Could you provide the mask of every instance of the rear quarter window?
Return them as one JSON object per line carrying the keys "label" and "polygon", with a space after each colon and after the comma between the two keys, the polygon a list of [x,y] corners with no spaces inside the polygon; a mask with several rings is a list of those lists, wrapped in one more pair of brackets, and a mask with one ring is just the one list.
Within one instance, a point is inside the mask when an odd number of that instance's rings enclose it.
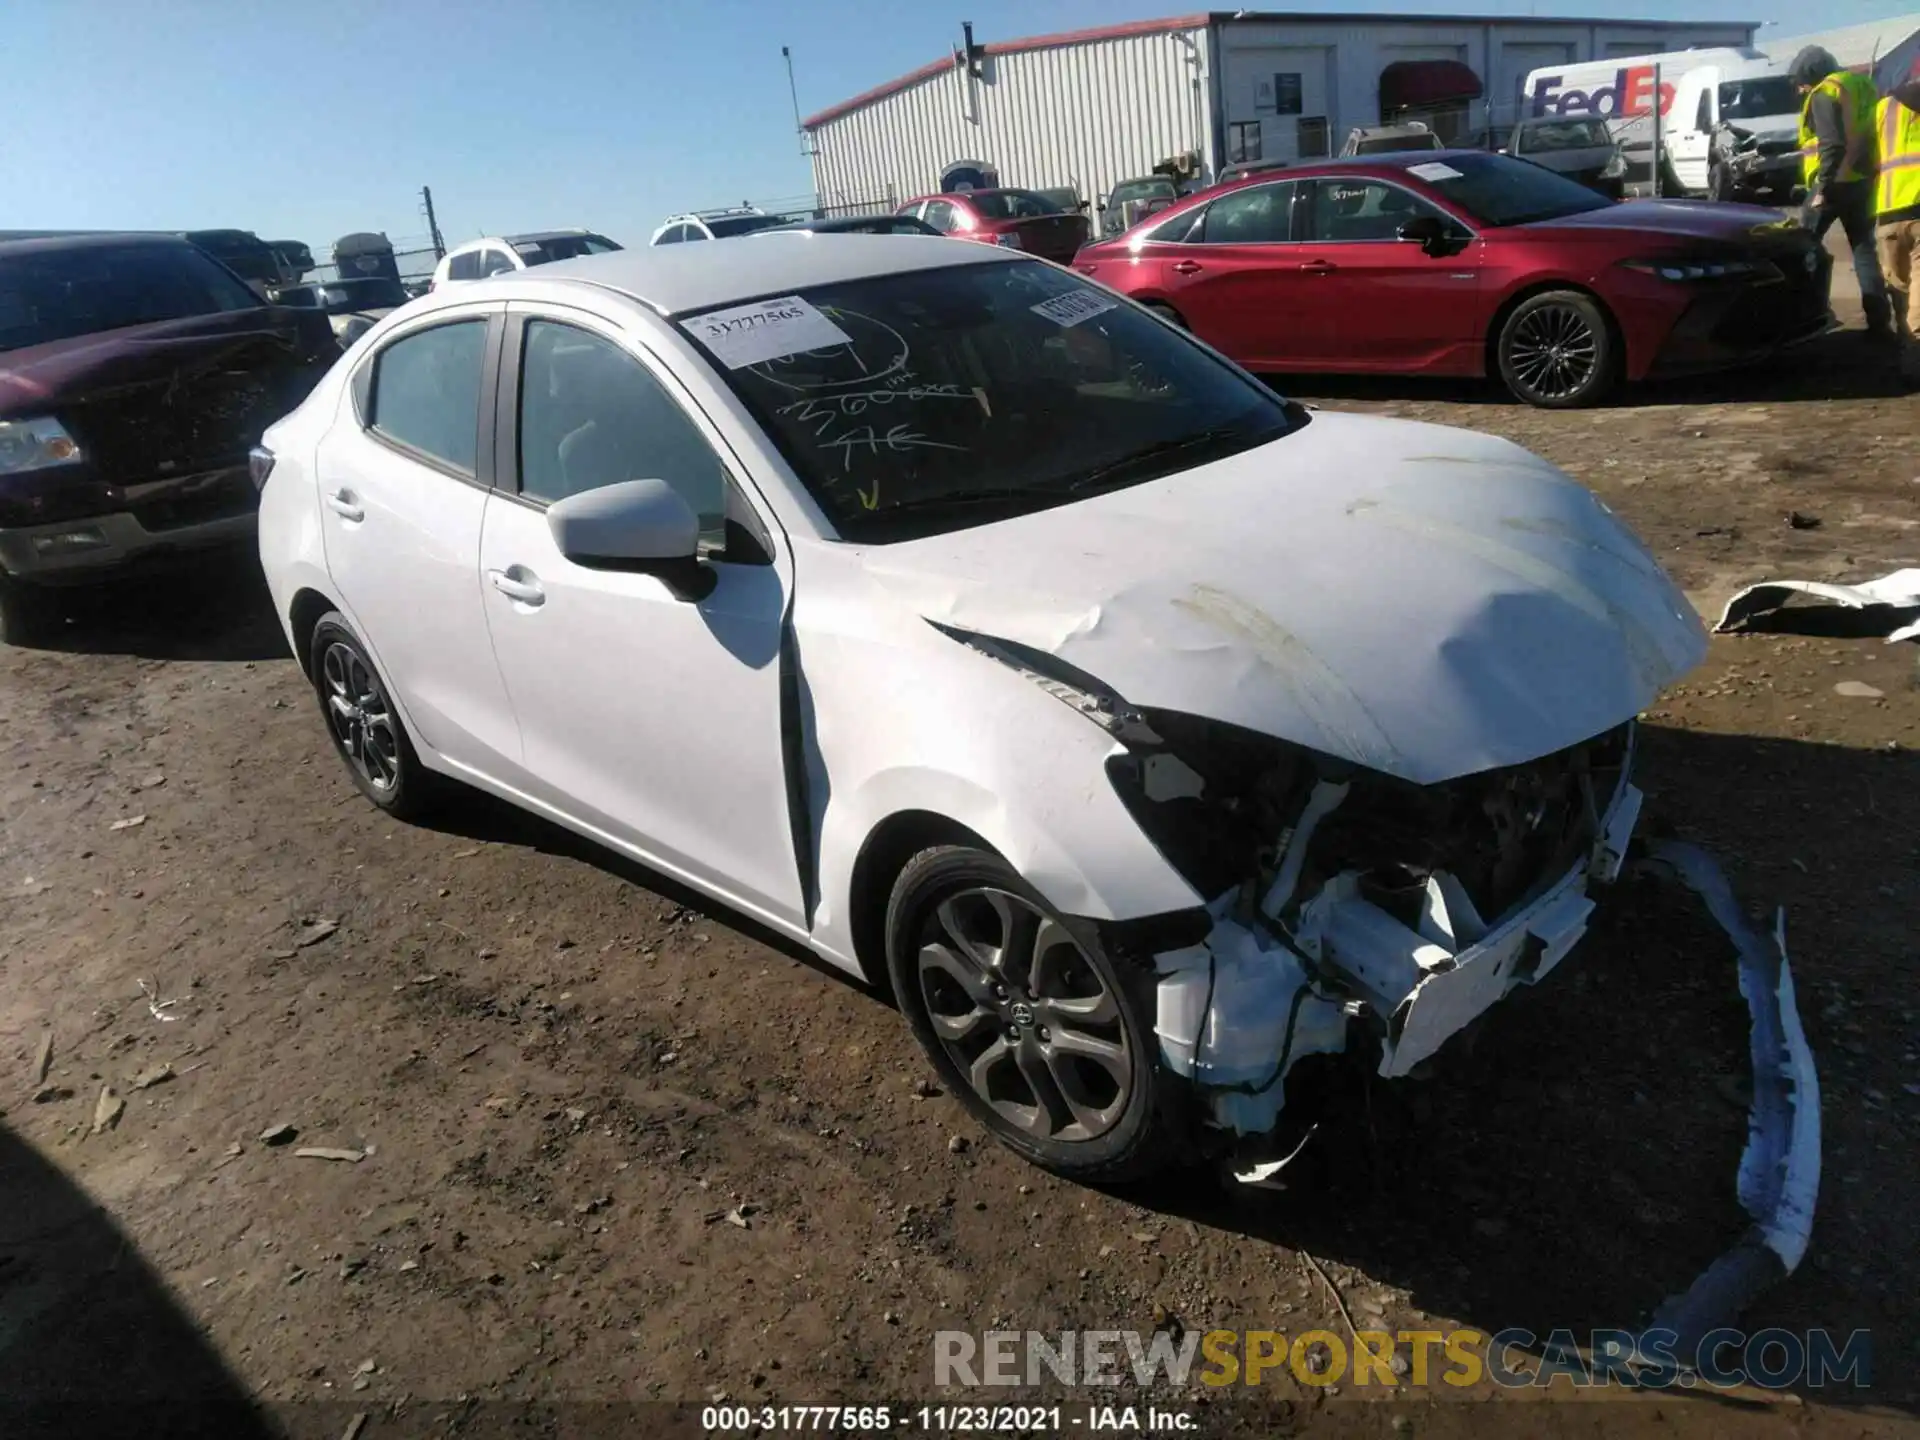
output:
{"label": "rear quarter window", "polygon": [[486,318],[456,321],[408,334],[386,346],[374,359],[368,409],[370,429],[377,434],[466,477],[476,474],[480,392],[488,325]]}

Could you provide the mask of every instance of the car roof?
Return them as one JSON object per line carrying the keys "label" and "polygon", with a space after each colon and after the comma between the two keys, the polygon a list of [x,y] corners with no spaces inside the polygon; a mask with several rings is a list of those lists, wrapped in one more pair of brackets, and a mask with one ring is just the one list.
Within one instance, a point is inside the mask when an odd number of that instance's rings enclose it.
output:
{"label": "car roof", "polygon": [[[489,288],[590,285],[626,296],[664,315],[685,314],[846,281],[964,265],[1018,262],[1027,257],[987,246],[957,244],[945,237],[781,232],[756,239],[750,267],[743,267],[732,247],[710,245],[650,246],[555,262],[488,280]],[[446,305],[471,302],[471,293],[458,287],[437,293]]]}
{"label": "car roof", "polygon": [[177,235],[145,232],[89,233],[24,233],[15,238],[6,238],[5,232],[0,232],[0,254],[15,255],[42,253],[53,251],[135,247],[198,249],[196,245]]}
{"label": "car roof", "polygon": [[531,243],[539,243],[551,240],[587,236],[597,236],[598,232],[590,231],[578,227],[508,235],[497,237],[510,244]]}

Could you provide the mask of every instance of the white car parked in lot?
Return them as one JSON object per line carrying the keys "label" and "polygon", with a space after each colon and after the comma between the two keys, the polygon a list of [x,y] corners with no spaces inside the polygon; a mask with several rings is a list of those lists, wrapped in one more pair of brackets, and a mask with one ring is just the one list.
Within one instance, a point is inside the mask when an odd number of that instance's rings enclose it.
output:
{"label": "white car parked in lot", "polygon": [[1705,653],[1699,620],[1639,542],[1588,492],[1516,445],[1463,431],[1299,408],[1151,313],[1062,269],[1005,250],[909,237],[776,235],[757,241],[747,267],[723,246],[658,247],[567,262],[428,297],[371,329],[256,453],[262,555],[279,615],[354,781],[377,806],[409,816],[449,777],[482,788],[674,876],[894,992],[943,1079],[1003,1141],[1064,1174],[1114,1178],[1276,1131],[1294,1063],[1345,1049],[1401,1076],[1517,985],[1545,977],[1585,929],[1588,886],[1616,873],[1639,802],[1628,777],[1634,714]]}
{"label": "white car parked in lot", "polygon": [[597,233],[575,228],[478,239],[455,247],[438,261],[430,281],[430,290],[438,290],[451,283],[468,282],[555,262],[621,250],[617,243]]}

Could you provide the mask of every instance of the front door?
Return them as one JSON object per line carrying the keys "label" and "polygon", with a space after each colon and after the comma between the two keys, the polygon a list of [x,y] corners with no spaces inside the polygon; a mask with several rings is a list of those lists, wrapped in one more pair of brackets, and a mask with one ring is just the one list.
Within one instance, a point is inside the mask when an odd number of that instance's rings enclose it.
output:
{"label": "front door", "polygon": [[[1366,371],[1383,370],[1465,375],[1478,373],[1480,246],[1462,224],[1407,188],[1376,179],[1327,178],[1310,181],[1299,249],[1303,272],[1311,276],[1307,330],[1316,369]],[[1432,217],[1449,227],[1455,238],[1438,254],[1429,253],[1419,242],[1397,238],[1400,227],[1416,217]]]}
{"label": "front door", "polygon": [[[782,748],[780,652],[790,573],[782,546],[733,481],[716,434],[650,356],[617,328],[583,313],[516,304],[509,322],[499,391],[503,415],[500,484],[487,506],[481,542],[480,588],[499,666],[518,718],[535,799],[667,871],[788,929],[804,926]],[[651,477],[677,488],[702,520],[703,548],[716,582],[704,599],[687,600],[655,576],[579,565],[560,554],[547,525],[547,505],[597,487]]]}
{"label": "front door", "polygon": [[1249,368],[1287,367],[1306,357],[1300,307],[1305,288],[1292,228],[1298,185],[1285,181],[1253,185],[1229,191],[1209,205],[1180,243],[1153,246],[1153,258],[1164,265],[1164,287],[1169,301],[1195,334]]}
{"label": "front door", "polygon": [[468,306],[391,337],[356,373],[349,404],[360,423],[328,426],[316,453],[321,528],[329,572],[353,624],[403,708],[418,741],[453,764],[509,783],[517,773],[520,739],[492,653],[479,592],[480,539],[486,499],[481,418],[492,409],[482,398],[505,309],[502,305]]}

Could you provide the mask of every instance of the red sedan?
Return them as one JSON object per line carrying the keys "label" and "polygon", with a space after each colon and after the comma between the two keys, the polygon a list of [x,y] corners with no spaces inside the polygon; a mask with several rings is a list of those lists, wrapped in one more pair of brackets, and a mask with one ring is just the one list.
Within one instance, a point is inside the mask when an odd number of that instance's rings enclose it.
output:
{"label": "red sedan", "polygon": [[1005,188],[923,196],[901,205],[895,213],[914,216],[944,234],[1026,251],[1057,263],[1069,263],[1089,236],[1089,225],[1086,216],[1065,212],[1059,205],[1032,191]]}
{"label": "red sedan", "polygon": [[1541,167],[1491,153],[1417,152],[1295,166],[1215,187],[1077,254],[1075,269],[1163,313],[1251,370],[1499,376],[1515,396],[1533,405],[1562,408],[1596,403],[1619,381],[1731,367],[1828,328],[1831,260],[1804,229],[1756,206],[1671,201],[1612,202]]}

